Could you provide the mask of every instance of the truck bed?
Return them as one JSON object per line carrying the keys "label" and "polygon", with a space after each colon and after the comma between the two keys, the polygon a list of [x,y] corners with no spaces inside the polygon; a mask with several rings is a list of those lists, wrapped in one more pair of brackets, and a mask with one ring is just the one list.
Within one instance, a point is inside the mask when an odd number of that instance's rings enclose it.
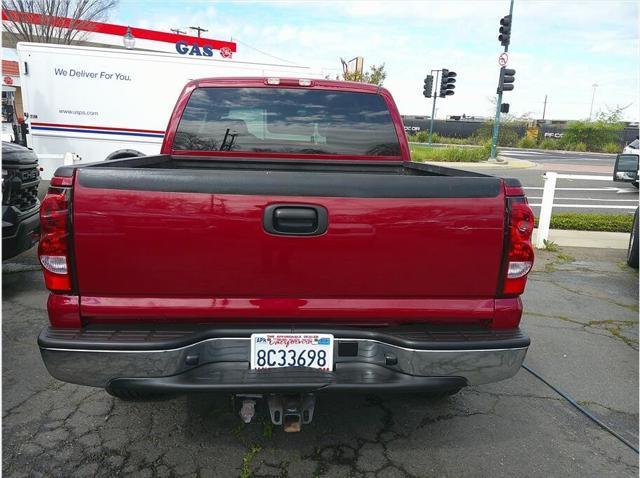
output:
{"label": "truck bed", "polygon": [[137,157],[87,163],[81,165],[63,166],[57,169],[56,176],[63,177],[71,177],[75,170],[102,169],[100,170],[128,169],[199,170],[275,171],[292,172],[312,172],[415,176],[463,177],[481,178],[500,181],[494,176],[464,170],[408,161],[362,160],[349,160],[273,159],[261,159],[237,157],[229,158],[213,157],[205,155],[199,156],[161,154],[157,155]]}
{"label": "truck bed", "polygon": [[[97,163],[78,168],[60,167],[56,176],[72,176],[75,168],[73,203],[74,280],[80,300],[80,313],[87,322],[166,320],[176,322],[258,321],[375,324],[451,321],[490,322],[496,314],[495,300],[502,261],[505,220],[504,180],[481,174],[409,162],[364,161],[252,160],[161,155]],[[306,236],[268,231],[267,218],[269,207],[312,208],[326,212],[326,231]]]}

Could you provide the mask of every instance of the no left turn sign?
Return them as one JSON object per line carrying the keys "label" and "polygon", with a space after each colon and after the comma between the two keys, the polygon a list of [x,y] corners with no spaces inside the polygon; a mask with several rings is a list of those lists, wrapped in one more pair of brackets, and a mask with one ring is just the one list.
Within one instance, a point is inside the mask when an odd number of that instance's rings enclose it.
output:
{"label": "no left turn sign", "polygon": [[509,57],[507,52],[502,52],[504,53],[501,53],[498,59],[498,62],[501,67],[507,66]]}

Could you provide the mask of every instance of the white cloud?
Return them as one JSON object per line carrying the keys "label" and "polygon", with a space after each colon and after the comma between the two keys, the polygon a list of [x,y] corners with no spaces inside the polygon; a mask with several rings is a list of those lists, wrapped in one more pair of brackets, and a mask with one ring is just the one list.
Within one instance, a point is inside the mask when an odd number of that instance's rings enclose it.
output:
{"label": "white cloud", "polygon": [[[154,13],[152,9],[138,24],[164,30],[198,24],[210,30],[208,37],[242,41],[235,56],[239,60],[276,61],[251,49],[248,45],[281,58],[327,71],[340,72],[339,57],[365,56],[365,65],[386,63],[388,75],[385,84],[395,97],[402,114],[429,114],[432,106],[422,95],[422,82],[429,69],[446,67],[458,72],[456,95],[438,101],[439,117],[450,114],[487,115],[491,109],[487,97],[495,96],[498,76],[497,57],[501,49],[497,39],[498,19],[508,12],[508,1],[450,1],[390,2],[372,1],[266,4],[262,2],[208,6],[196,3],[183,3],[182,10],[167,16],[165,11]],[[634,103],[639,106],[638,91],[639,68],[638,55],[638,4],[633,2],[593,1],[516,1],[509,67],[517,69],[515,89],[504,96],[515,114],[532,111],[541,116],[544,97],[548,93],[547,117],[570,119],[588,116],[593,82],[600,84],[596,94],[595,111],[609,105]],[[252,7],[256,15],[235,15],[235,6]],[[626,110],[627,119],[637,119],[637,106]],[[261,9],[269,12],[261,16]]]}

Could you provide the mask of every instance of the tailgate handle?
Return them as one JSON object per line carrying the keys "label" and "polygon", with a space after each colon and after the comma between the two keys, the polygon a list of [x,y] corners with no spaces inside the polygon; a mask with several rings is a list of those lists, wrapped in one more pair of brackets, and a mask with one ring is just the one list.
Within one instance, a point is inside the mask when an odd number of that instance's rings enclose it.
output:
{"label": "tailgate handle", "polygon": [[323,234],[326,230],[328,225],[327,216],[327,212],[324,207],[315,205],[273,204],[265,208],[264,219],[264,227],[267,232],[280,235],[318,235]]}

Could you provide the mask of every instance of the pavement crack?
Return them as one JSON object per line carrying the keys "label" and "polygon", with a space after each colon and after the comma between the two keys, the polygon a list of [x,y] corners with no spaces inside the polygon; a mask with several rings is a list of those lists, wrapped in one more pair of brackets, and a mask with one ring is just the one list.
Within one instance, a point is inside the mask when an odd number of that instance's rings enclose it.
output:
{"label": "pavement crack", "polygon": [[440,415],[433,417],[426,417],[421,420],[416,428],[422,428],[428,425],[457,418],[464,418],[479,415],[488,415],[488,413],[477,411],[479,412],[461,413],[448,413]]}
{"label": "pavement crack", "polygon": [[514,398],[535,399],[546,400],[559,401],[563,400],[559,397],[547,396],[531,394],[505,393],[501,393],[481,390],[474,389],[470,389],[465,393],[470,393],[482,395],[486,395],[494,397],[499,399],[504,398]]}
{"label": "pavement crack", "polygon": [[[626,337],[621,331],[621,327],[626,326],[633,327],[638,326],[639,322],[634,320],[619,320],[613,319],[597,320],[593,320],[586,323],[563,316],[557,316],[539,313],[527,310],[524,315],[549,319],[553,319],[575,324],[581,327],[584,332],[596,335],[608,337],[621,342],[637,351],[639,343],[638,339]],[[595,330],[605,330],[609,335],[596,334]]]}
{"label": "pavement crack", "polygon": [[59,382],[56,380],[51,380],[49,386],[38,391],[34,392],[16,404],[9,408],[3,410],[3,419],[9,417],[16,410],[21,407],[29,401],[41,394],[53,391],[57,391],[66,385],[65,383]]}
{"label": "pavement crack", "polygon": [[606,409],[607,411],[619,414],[627,415],[631,417],[636,417],[639,415],[632,413],[616,409],[598,402],[590,400],[576,400],[577,403],[582,406],[588,407],[594,405]]}
{"label": "pavement crack", "polygon": [[637,312],[638,308],[637,304],[627,304],[616,301],[614,299],[590,292],[585,292],[565,286],[557,281],[553,280],[547,281],[559,288],[569,292],[583,297],[587,297],[592,299],[595,298],[609,303],[623,308],[632,310]]}

